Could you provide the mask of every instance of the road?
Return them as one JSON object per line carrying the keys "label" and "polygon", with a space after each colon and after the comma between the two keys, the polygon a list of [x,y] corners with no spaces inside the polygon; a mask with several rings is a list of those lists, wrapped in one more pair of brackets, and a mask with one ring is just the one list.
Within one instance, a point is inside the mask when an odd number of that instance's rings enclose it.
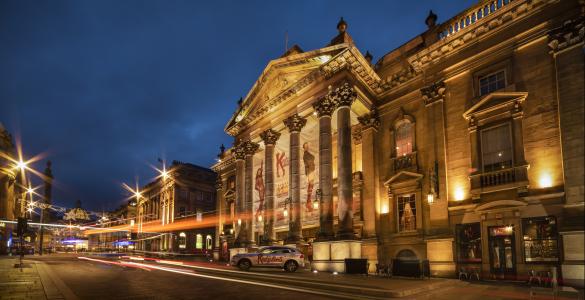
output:
{"label": "road", "polygon": [[[53,276],[57,276],[75,296],[81,299],[292,299],[297,300],[308,296],[305,293],[242,283],[213,279],[209,279],[160,270],[151,270],[113,265],[93,261],[81,260],[73,255],[57,255],[38,256],[27,258],[45,263],[49,268]],[[311,295],[310,299],[332,299],[325,296]]]}

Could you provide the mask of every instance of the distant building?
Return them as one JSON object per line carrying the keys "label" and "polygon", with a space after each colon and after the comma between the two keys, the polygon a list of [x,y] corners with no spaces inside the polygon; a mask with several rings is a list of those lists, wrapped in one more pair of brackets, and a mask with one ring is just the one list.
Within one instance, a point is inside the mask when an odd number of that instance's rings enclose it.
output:
{"label": "distant building", "polygon": [[137,237],[136,250],[151,251],[179,252],[191,254],[211,253],[213,248],[213,240],[215,236],[216,222],[210,220],[215,216],[216,199],[214,187],[217,175],[210,169],[187,163],[174,161],[167,171],[168,176],[162,176],[142,188],[141,195],[137,205],[137,218],[136,225]]}
{"label": "distant building", "polygon": [[[10,134],[0,123],[0,220],[15,220],[19,215],[16,192],[15,188],[16,184],[17,171],[12,164],[6,157],[15,157],[15,148]],[[17,228],[13,224],[0,221],[0,254],[7,254],[8,244],[12,236],[12,232]]]}
{"label": "distant building", "polygon": [[[457,270],[477,271],[483,279],[522,279],[531,271],[547,271],[556,266],[564,283],[583,287],[584,273],[584,92],[583,1],[487,1],[483,0],[440,24],[432,11],[425,21],[429,29],[372,63],[372,55],[359,50],[347,31],[348,25],[343,19],[337,24],[338,34],[323,48],[304,52],[297,45],[268,64],[224,128],[234,139],[234,146],[224,152],[212,168],[219,174],[218,196],[218,247],[244,251],[259,244],[287,243],[312,252],[313,268],[326,271],[344,271],[343,258],[367,258],[373,271],[376,264],[392,264],[399,273],[404,261],[429,260],[432,276],[456,276]],[[396,24],[395,28],[377,30],[389,35],[407,24]]]}

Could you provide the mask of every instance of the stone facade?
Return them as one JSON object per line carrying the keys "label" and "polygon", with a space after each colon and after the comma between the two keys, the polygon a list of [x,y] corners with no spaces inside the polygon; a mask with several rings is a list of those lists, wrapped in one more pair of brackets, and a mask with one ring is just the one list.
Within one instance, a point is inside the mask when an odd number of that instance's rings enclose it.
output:
{"label": "stone facade", "polygon": [[146,251],[157,251],[192,253],[211,252],[213,245],[213,238],[216,234],[215,229],[215,224],[208,221],[215,213],[216,199],[215,191],[216,175],[212,170],[191,164],[173,161],[172,165],[158,178],[140,189],[140,196],[137,202],[136,211],[136,227],[131,229],[131,232],[136,232],[138,242],[135,246],[137,250]]}
{"label": "stone facade", "polygon": [[[270,62],[225,127],[225,131],[239,141],[259,144],[256,154],[276,164],[264,167],[274,176],[274,168],[289,175],[289,181],[258,176],[250,181],[250,174],[261,174],[259,164],[242,164],[246,157],[240,142],[220,155],[220,160],[212,167],[219,175],[218,202],[219,228],[228,228],[215,242],[240,247],[254,245],[258,237],[268,234],[271,242],[293,243],[319,256],[317,263],[358,256],[369,259],[371,271],[376,264],[398,263],[409,259],[428,260],[432,276],[455,276],[459,269],[476,270],[483,279],[522,279],[531,271],[545,271],[556,266],[564,284],[583,286],[584,124],[583,3],[578,1],[482,1],[442,24],[435,24],[436,16],[432,14],[426,20],[428,30],[380,58],[374,66],[356,47],[347,31],[347,22],[340,20],[339,33],[326,48],[305,52],[296,50]],[[277,221],[261,227],[261,218],[251,218],[250,190],[261,206],[268,198],[264,214]],[[276,152],[264,136],[267,130],[289,136],[276,142]],[[318,222],[311,222],[312,209],[300,203],[311,198],[319,213]],[[311,147],[309,133],[316,125],[319,145]],[[231,245],[243,232],[246,227],[247,245]],[[318,149],[318,167],[314,168],[313,159],[310,149]],[[281,165],[280,152],[289,159]],[[267,191],[277,194],[264,197],[264,187]],[[279,218],[289,225],[278,227]]]}
{"label": "stone facade", "polygon": [[[19,212],[17,204],[17,198],[16,194],[18,190],[16,186],[17,171],[14,167],[13,163],[9,158],[15,157],[15,148],[12,139],[12,137],[4,127],[0,123],[0,219],[5,220],[15,220],[19,216]],[[0,254],[7,254],[7,243],[12,235],[12,231],[16,228],[11,224],[0,222]]]}

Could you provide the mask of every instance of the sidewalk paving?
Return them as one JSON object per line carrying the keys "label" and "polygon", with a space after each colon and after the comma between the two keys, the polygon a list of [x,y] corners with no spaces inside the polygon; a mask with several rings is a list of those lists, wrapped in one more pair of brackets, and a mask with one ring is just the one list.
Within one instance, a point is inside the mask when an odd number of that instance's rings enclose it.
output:
{"label": "sidewalk paving", "polygon": [[17,257],[0,257],[0,300],[17,299],[47,299],[37,265],[33,262],[25,260],[23,261],[25,266],[22,269],[13,267],[19,261]]}

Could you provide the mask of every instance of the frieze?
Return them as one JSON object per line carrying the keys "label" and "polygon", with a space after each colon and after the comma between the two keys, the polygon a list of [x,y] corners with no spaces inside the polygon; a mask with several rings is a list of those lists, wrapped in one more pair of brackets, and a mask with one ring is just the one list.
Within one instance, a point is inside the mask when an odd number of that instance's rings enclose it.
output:
{"label": "frieze", "polygon": [[282,134],[272,129],[269,129],[259,134],[261,138],[264,141],[265,145],[275,145],[277,141],[281,135]]}
{"label": "frieze", "polygon": [[301,117],[297,114],[295,114],[291,116],[284,120],[284,125],[288,128],[291,133],[294,132],[300,132],[302,128],[306,125],[307,120],[306,119]]}

